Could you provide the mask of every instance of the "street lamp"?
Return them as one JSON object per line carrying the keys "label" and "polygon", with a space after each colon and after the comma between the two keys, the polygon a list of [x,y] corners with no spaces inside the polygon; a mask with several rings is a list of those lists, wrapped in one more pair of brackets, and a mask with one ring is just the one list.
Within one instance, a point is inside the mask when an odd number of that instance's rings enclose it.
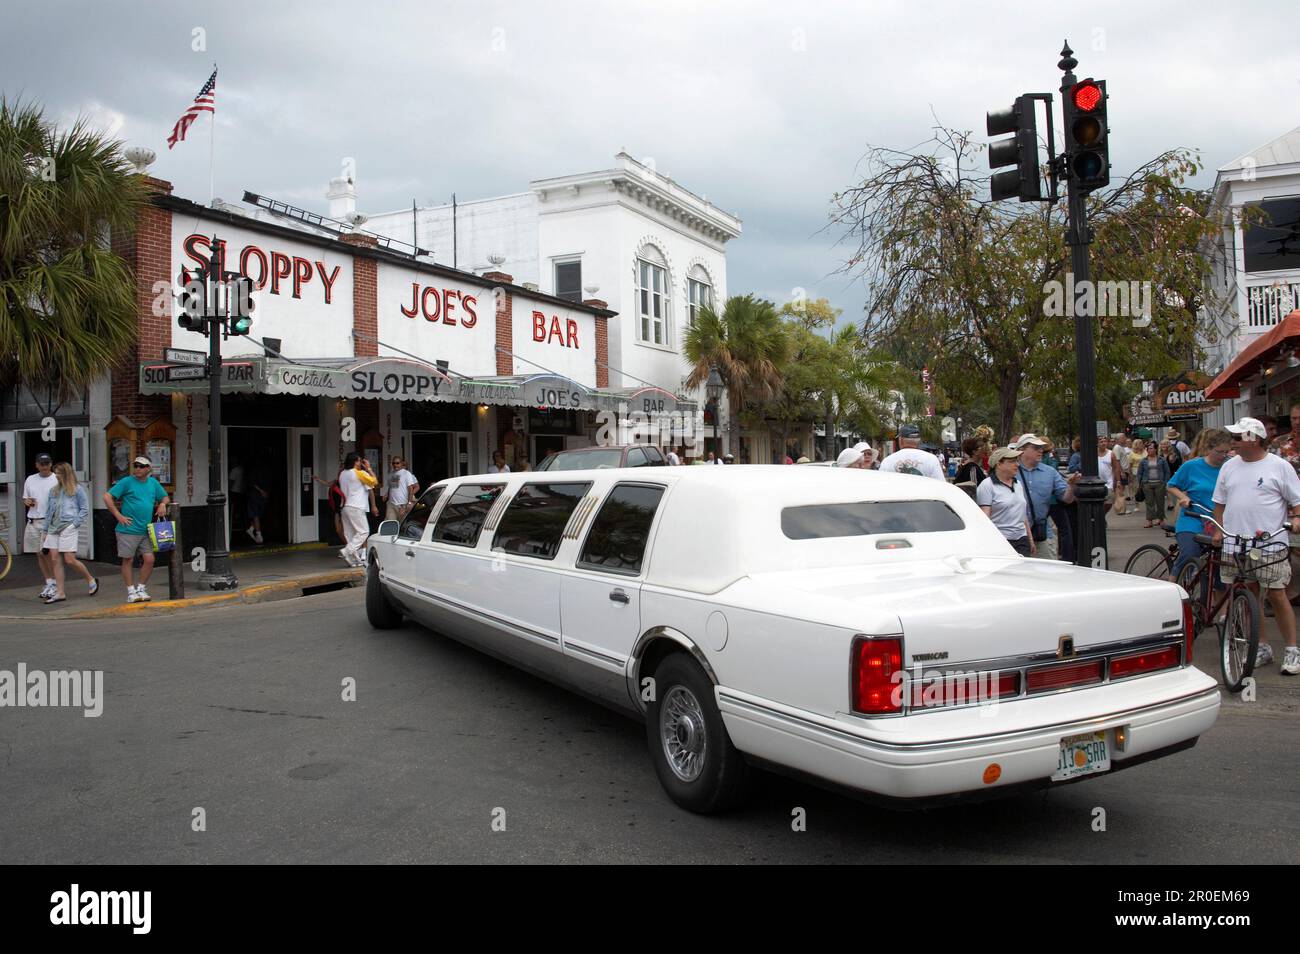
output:
{"label": "street lamp", "polygon": [[715,366],[711,366],[706,383],[706,389],[707,405],[711,407],[714,431],[714,451],[721,457],[721,449],[719,441],[720,428],[718,406],[725,384],[724,380]]}

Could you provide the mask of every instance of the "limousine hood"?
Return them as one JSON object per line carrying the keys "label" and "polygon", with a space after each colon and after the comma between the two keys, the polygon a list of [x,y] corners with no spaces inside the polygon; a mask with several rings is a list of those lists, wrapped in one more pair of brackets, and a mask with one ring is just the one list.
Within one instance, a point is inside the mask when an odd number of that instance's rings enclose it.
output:
{"label": "limousine hood", "polygon": [[1054,652],[1062,635],[1071,635],[1077,648],[1171,631],[1181,626],[1182,590],[1170,583],[1056,562],[986,557],[947,559],[905,563],[894,566],[862,566],[776,572],[754,575],[728,589],[728,596],[741,599],[750,607],[780,605],[782,615],[794,615],[872,635],[903,634],[905,656],[973,660]]}

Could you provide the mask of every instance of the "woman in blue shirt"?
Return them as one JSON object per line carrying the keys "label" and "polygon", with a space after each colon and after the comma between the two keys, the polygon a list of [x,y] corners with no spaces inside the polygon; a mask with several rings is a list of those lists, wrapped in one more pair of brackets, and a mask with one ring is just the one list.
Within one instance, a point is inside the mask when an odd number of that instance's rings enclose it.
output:
{"label": "woman in blue shirt", "polygon": [[1203,456],[1191,459],[1178,468],[1168,483],[1168,493],[1182,508],[1175,528],[1178,545],[1178,556],[1172,568],[1172,575],[1175,580],[1181,567],[1201,556],[1202,548],[1194,539],[1195,534],[1205,532],[1202,517],[1212,514],[1214,509],[1213,494],[1219,472],[1230,450],[1232,437],[1227,431],[1210,427],[1200,437]]}

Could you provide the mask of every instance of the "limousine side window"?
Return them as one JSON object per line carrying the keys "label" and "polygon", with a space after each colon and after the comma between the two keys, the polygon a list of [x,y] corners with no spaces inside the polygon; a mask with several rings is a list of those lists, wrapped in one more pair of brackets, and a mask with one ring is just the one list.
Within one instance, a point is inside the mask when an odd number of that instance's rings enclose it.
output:
{"label": "limousine side window", "polygon": [[650,529],[663,492],[663,487],[643,485],[618,485],[611,491],[593,521],[579,557],[578,564],[592,569],[636,575],[640,573]]}
{"label": "limousine side window", "polygon": [[435,524],[432,541],[471,547],[475,546],[484,521],[493,504],[504,488],[504,484],[461,484],[444,506]]}
{"label": "limousine side window", "polygon": [[782,531],[787,538],[797,540],[896,533],[958,531],[966,527],[962,518],[945,503],[938,500],[900,500],[808,505],[784,508],[781,513]]}
{"label": "limousine side window", "polygon": [[398,534],[400,538],[417,541],[421,539],[430,516],[444,488],[443,486],[435,486],[427,489],[419,498],[400,526]]}
{"label": "limousine side window", "polygon": [[587,483],[534,483],[522,485],[508,506],[498,525],[492,544],[494,550],[551,560],[558,552],[563,532],[572,514],[592,484]]}

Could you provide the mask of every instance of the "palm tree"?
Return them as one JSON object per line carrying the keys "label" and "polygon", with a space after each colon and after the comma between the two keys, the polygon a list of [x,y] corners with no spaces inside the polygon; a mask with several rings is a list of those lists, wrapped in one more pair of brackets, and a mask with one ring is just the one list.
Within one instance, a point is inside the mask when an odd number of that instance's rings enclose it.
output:
{"label": "palm tree", "polygon": [[692,366],[686,381],[687,389],[694,389],[707,380],[711,369],[716,367],[726,386],[729,405],[729,433],[739,438],[739,415],[748,400],[765,401],[773,397],[781,385],[780,369],[790,346],[780,318],[772,302],[746,295],[728,298],[720,315],[711,305],[701,308],[685,337],[684,354]]}
{"label": "palm tree", "polygon": [[109,249],[109,235],[132,231],[144,196],[143,186],[121,154],[121,145],[80,119],[62,133],[46,120],[40,107],[0,99],[0,380],[10,385],[49,389],[65,397],[82,391],[125,353],[136,337],[136,285],[129,265]]}

